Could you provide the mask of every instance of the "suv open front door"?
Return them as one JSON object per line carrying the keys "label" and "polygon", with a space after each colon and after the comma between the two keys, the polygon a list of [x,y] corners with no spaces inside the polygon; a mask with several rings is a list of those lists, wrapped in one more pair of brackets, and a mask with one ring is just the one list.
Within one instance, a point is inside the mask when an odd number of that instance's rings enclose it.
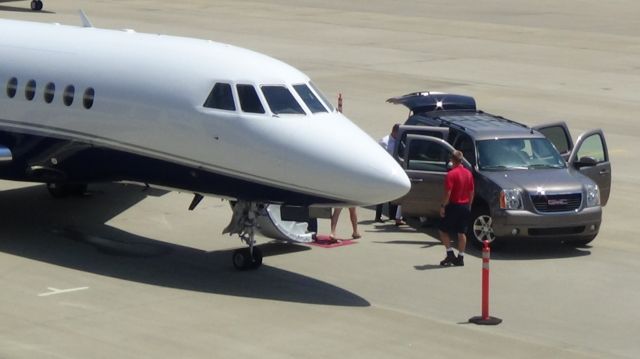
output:
{"label": "suv open front door", "polygon": [[402,160],[402,165],[411,181],[411,190],[397,202],[402,205],[402,215],[407,216],[421,216],[435,218],[439,217],[439,211],[443,193],[444,179],[447,172],[449,159],[454,148],[442,139],[429,136],[410,134],[406,136],[406,146]]}
{"label": "suv open front door", "polygon": [[598,185],[600,193],[600,198],[601,206],[605,206],[609,197],[611,186],[611,167],[605,138],[602,130],[599,129],[586,132],[580,135],[577,140],[575,146],[570,155],[568,161],[569,165],[580,171],[581,173],[590,178]]}
{"label": "suv open front door", "polygon": [[570,166],[578,170],[583,174],[593,180],[599,186],[601,206],[605,206],[608,201],[611,185],[611,167],[605,138],[602,129],[591,130],[580,135],[574,146],[568,127],[565,122],[557,122],[533,127],[536,130],[542,133],[553,144]]}

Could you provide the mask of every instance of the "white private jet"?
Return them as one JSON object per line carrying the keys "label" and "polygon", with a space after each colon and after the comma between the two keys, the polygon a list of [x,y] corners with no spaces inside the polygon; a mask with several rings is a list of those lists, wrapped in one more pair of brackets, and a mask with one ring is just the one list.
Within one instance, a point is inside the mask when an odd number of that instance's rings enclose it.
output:
{"label": "white private jet", "polygon": [[[374,140],[335,109],[304,73],[280,61],[246,49],[206,40],[94,28],[82,13],[84,27],[6,20],[0,21],[0,179],[46,183],[51,193],[56,196],[85,191],[87,183],[110,181],[131,181],[195,193],[192,210],[206,194],[233,200],[233,218],[225,232],[238,234],[249,247],[234,252],[233,263],[239,269],[256,268],[263,261],[253,237],[260,218],[271,217],[271,229],[282,232],[289,223],[277,213],[266,213],[271,204],[291,206],[351,206],[381,203],[403,196],[410,189],[410,182],[402,169]],[[295,241],[298,234],[292,232],[287,238]]]}

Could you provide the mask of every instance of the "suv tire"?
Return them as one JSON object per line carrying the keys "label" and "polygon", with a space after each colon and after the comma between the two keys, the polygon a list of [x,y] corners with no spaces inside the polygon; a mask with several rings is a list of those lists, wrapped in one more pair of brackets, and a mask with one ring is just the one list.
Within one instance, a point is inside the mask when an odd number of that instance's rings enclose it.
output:
{"label": "suv tire", "polygon": [[470,222],[468,228],[468,241],[472,242],[475,247],[482,248],[484,239],[489,240],[490,244],[494,244],[497,242],[492,226],[492,218],[488,208],[484,206],[480,207],[473,207]]}

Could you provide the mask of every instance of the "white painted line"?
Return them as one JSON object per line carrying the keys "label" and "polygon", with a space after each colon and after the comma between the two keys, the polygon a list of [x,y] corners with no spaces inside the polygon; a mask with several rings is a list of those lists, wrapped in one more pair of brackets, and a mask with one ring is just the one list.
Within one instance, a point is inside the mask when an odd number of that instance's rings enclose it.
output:
{"label": "white painted line", "polygon": [[41,297],[60,294],[72,292],[89,289],[89,287],[82,287],[67,289],[59,289],[51,287],[46,288],[51,292],[47,292],[39,294],[37,296]]}

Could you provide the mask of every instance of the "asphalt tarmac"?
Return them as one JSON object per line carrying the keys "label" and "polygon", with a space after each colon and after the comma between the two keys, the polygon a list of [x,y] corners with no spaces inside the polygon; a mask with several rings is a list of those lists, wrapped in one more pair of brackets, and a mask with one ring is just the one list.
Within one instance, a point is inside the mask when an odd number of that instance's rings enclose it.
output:
{"label": "asphalt tarmac", "polygon": [[[513,243],[491,257],[491,313],[505,321],[496,327],[477,326],[466,321],[480,313],[481,253],[469,248],[465,267],[439,268],[444,253],[433,228],[372,223],[373,211],[359,208],[361,238],[356,244],[334,248],[274,244],[263,238],[259,242],[266,255],[261,270],[237,273],[230,264],[231,250],[240,246],[240,240],[220,234],[232,215],[226,202],[209,197],[193,212],[189,212],[190,194],[149,190],[133,185],[107,184],[92,186],[90,196],[59,201],[50,198],[43,186],[0,181],[0,358],[488,358],[639,358],[640,242],[636,228],[640,162],[634,162],[633,151],[640,137],[640,3],[631,0],[505,1],[306,1],[278,0],[266,2],[230,1],[99,0],[95,1],[45,0],[42,13],[28,12],[29,2],[0,2],[0,17],[80,25],[77,9],[81,6],[95,26],[211,39],[253,49],[288,62],[308,74],[330,98],[343,93],[345,114],[375,138],[383,137],[395,122],[404,122],[407,110],[384,102],[389,97],[425,90],[474,95],[481,109],[529,124],[566,120],[575,135],[592,128],[604,128],[613,166],[613,186],[600,234],[592,244],[581,249],[553,243]],[[337,229],[345,236],[351,233],[345,212]],[[322,219],[319,230],[327,234],[330,224]]]}

